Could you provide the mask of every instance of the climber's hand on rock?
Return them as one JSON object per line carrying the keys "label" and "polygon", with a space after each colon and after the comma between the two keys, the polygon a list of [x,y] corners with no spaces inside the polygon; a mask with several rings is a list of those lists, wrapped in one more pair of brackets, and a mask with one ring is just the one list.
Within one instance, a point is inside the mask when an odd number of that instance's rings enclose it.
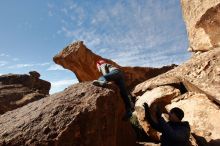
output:
{"label": "climber's hand on rock", "polygon": [[145,102],[143,105],[143,106],[146,112],[147,111],[148,113],[149,109],[149,105]]}

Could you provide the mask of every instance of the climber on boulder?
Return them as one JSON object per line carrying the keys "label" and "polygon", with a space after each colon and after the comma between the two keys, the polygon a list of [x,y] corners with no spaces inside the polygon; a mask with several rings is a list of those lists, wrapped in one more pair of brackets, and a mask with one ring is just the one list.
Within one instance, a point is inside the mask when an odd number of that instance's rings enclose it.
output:
{"label": "climber on boulder", "polygon": [[106,85],[108,81],[114,81],[119,88],[120,90],[121,97],[122,97],[125,104],[126,113],[125,114],[123,118],[124,119],[129,119],[132,115],[131,104],[129,99],[128,94],[125,83],[123,72],[116,67],[115,67],[112,65],[107,63],[103,60],[100,60],[96,62],[97,68],[102,74],[102,75],[98,80],[94,80],[93,83],[93,85],[100,86],[104,86]]}
{"label": "climber on boulder", "polygon": [[150,113],[149,107],[147,103],[144,103],[145,113],[145,117],[146,119],[152,127],[153,128],[158,131],[162,133],[161,138],[160,136],[161,146],[189,146],[190,144],[189,140],[190,136],[190,127],[188,122],[186,121],[183,122],[181,121],[184,116],[184,112],[179,108],[176,107],[170,110],[169,115],[169,120],[167,123],[164,119],[161,115],[162,115],[162,112],[158,109],[157,108],[156,115],[156,116],[158,123],[157,123],[154,121],[153,120]]}

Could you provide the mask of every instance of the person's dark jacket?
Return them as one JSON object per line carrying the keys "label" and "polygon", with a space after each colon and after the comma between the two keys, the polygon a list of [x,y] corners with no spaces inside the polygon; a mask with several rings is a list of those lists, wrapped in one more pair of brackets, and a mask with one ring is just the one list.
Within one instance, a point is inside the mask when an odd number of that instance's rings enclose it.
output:
{"label": "person's dark jacket", "polygon": [[161,117],[162,116],[158,117],[158,123],[154,122],[150,115],[149,111],[148,113],[145,113],[145,116],[147,120],[154,129],[162,133],[161,137],[160,138],[161,142],[161,146],[189,146],[190,144],[189,140],[190,134],[190,127],[188,122],[167,122]]}

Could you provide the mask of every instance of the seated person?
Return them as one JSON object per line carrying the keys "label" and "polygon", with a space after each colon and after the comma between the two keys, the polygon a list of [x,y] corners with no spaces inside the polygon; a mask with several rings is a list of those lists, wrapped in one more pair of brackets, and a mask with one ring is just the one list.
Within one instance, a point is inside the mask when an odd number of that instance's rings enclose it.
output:
{"label": "seated person", "polygon": [[123,118],[124,120],[128,120],[132,115],[131,103],[129,98],[128,95],[124,78],[124,75],[122,71],[118,68],[112,65],[107,63],[103,60],[100,60],[96,62],[97,68],[102,75],[98,80],[94,80],[93,83],[94,85],[101,86],[105,86],[108,81],[114,81],[117,86],[119,87],[121,96],[124,102],[125,106],[126,113],[125,114]]}

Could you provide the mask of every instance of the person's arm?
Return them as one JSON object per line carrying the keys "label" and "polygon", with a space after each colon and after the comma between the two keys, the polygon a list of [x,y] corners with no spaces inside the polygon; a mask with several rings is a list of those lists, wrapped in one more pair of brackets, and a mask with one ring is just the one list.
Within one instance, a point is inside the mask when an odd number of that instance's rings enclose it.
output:
{"label": "person's arm", "polygon": [[189,139],[190,133],[190,129],[189,125],[188,127],[182,127],[181,129],[175,130],[161,117],[159,120],[159,125],[160,125],[162,129],[163,135],[166,135],[166,137],[170,137],[169,138],[174,140],[177,141],[187,141],[185,140]]}
{"label": "person's arm", "polygon": [[148,104],[147,103],[143,103],[145,104],[143,105],[145,110],[145,118],[149,123],[152,127],[154,129],[160,132],[162,132],[162,128],[161,128],[160,124],[159,124],[155,122],[154,121],[151,116]]}

